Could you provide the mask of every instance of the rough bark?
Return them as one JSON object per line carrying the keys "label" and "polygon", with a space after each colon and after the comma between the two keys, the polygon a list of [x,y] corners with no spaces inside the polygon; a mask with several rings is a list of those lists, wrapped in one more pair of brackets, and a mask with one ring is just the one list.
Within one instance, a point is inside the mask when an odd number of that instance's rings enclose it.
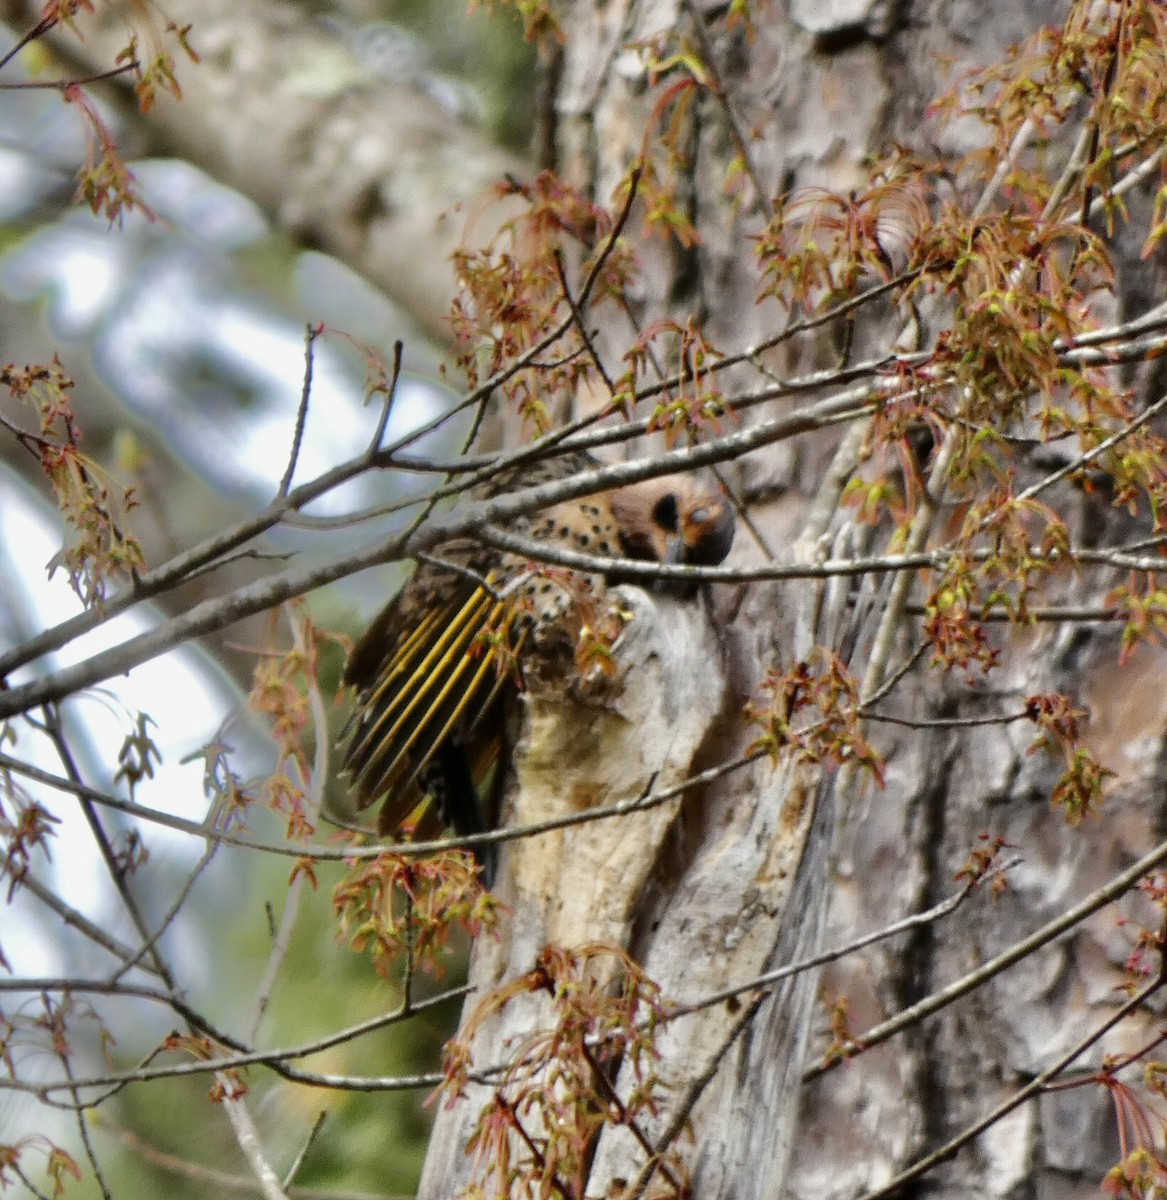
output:
{"label": "rough bark", "polygon": [[[768,770],[710,788],[690,812],[677,884],[653,895],[638,954],[669,990],[683,994],[699,960],[726,981],[880,927],[952,893],[952,878],[982,830],[1002,834],[1022,850],[1006,899],[970,906],[934,929],[907,935],[828,970],[823,996],[847,995],[857,1031],[867,1028],[994,955],[1097,887],[1162,835],[1157,799],[1167,711],[1156,686],[1163,657],[1150,649],[1117,669],[1115,632],[1047,627],[1001,639],[1007,665],[980,694],[921,680],[895,708],[902,715],[945,716],[1062,689],[1092,711],[1090,745],[1119,775],[1101,822],[1074,830],[1047,803],[1057,764],[1028,752],[1033,731],[1009,726],[904,738],[876,731],[890,764],[887,787],[839,794],[838,778],[808,789],[839,824],[808,840],[809,822],[783,827],[779,814],[797,809],[798,783]],[[893,1041],[800,1090],[793,1081],[806,1038],[802,997],[764,1007],[747,1041],[726,1061],[693,1118],[695,1195],[849,1197],[878,1186],[1044,1068],[1114,1006],[1128,947],[1111,908],[992,984]],[[1060,3],[937,3],[797,4],[764,10],[751,43],[712,20],[705,27],[739,130],[757,130],[748,150],[764,198],[790,188],[821,186],[846,193],[859,182],[865,156],[893,139],[928,153],[962,154],[981,135],[967,123],[940,134],[923,119],[926,106],[963,68],[998,60],[1010,44],[1065,13]],[[697,5],[579,4],[570,11],[558,111],[560,162],[570,178],[605,198],[637,153],[656,96],[642,57],[626,48],[670,27],[692,28]],[[707,98],[691,117],[691,215],[702,241],[689,256],[660,245],[648,257],[641,319],[698,314],[715,345],[740,348],[771,332],[774,310],[754,302],[750,241],[760,210],[726,201],[722,180],[735,146],[724,108]],[[1102,1089],[1060,1093],[1023,1108],[929,1177],[937,1195],[1090,1194],[1118,1155]],[[813,547],[849,537],[845,512],[819,517],[834,438],[765,450],[741,465],[735,478],[769,547]],[[750,590],[724,636],[736,696],[748,693],[775,652],[804,653],[813,639],[850,650],[853,669],[865,672],[870,621],[814,622],[824,600],[804,584]],[[1156,289],[1157,270],[1139,266],[1125,262],[1120,306],[1134,313]],[[724,899],[714,936],[692,937],[695,895]],[[1104,1042],[1103,1051],[1131,1051],[1151,1034],[1150,1016],[1131,1021]],[[695,1035],[684,1051],[694,1071],[723,1026]],[[770,872],[752,854],[757,833],[788,861]],[[1099,519],[1085,498],[1066,518],[1080,531]],[[604,1162],[589,1194],[601,1195],[620,1172]],[[734,562],[764,556],[743,533]],[[1083,598],[1080,581],[1066,580],[1067,601]],[[735,886],[748,873],[758,886],[747,894]],[[826,1046],[826,1030],[818,1023],[811,1046]],[[785,358],[775,369],[815,366]],[[790,1141],[794,1153],[787,1176],[783,1148]]]}

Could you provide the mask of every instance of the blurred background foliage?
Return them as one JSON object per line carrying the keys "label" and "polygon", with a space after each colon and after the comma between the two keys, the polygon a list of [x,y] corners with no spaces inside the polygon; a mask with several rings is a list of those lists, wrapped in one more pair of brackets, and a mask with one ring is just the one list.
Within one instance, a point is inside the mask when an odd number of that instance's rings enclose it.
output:
{"label": "blurred background foliage", "polygon": [[[303,375],[305,324],[324,322],[389,357],[394,339],[404,340],[406,373],[394,409],[395,435],[441,411],[451,393],[437,373],[444,349],[425,342],[408,316],[341,264],[277,235],[252,203],[185,162],[153,157],[140,129],[96,95],[158,220],[131,214],[114,229],[71,202],[86,139],[74,113],[51,91],[12,90],[0,98],[0,357],[16,364],[46,362],[56,353],[73,379],[85,450],[138,495],[133,525],[151,565],[270,500],[285,465]],[[511,11],[469,13],[447,0],[305,4],[321,31],[321,62],[341,42],[366,70],[412,85],[504,144],[523,150],[531,137],[535,57]],[[279,1165],[291,1163],[321,1112],[327,1114],[296,1183],[340,1195],[409,1195],[415,1187],[429,1126],[424,1092],[358,1093],[297,1088],[258,1068],[247,1073],[255,1115]],[[165,943],[193,1003],[230,1030],[245,1018],[267,958],[287,888],[289,863],[224,848],[200,877]],[[199,1147],[198,1167],[248,1180],[227,1122],[208,1097],[211,1079],[201,1076],[126,1088],[94,1115],[98,1152],[118,1198],[232,1194],[230,1181],[190,1169],[190,1147]],[[329,896],[340,868],[321,870],[318,890],[309,892],[259,1039],[265,1047],[296,1044],[385,1011],[400,1001],[398,987],[337,941]],[[183,670],[215,680],[214,701],[196,697],[192,684],[180,729],[158,729],[162,751],[174,764],[226,721],[240,763],[265,761],[262,732],[240,716],[256,650],[282,633],[256,620],[204,650],[175,652]],[[364,406],[364,363],[344,338],[319,342],[308,433],[297,479],[307,479],[360,451],[375,424],[376,408]],[[345,1074],[394,1074],[433,1069],[459,1006],[450,1005],[304,1061],[307,1069]],[[46,584],[44,547],[29,534],[17,543],[0,541],[0,645],[11,644],[74,603],[60,575]],[[94,952],[27,901],[8,910],[3,946],[13,968],[83,975]],[[58,522],[35,461],[8,436],[0,442],[0,508],[7,531]],[[400,580],[387,569],[339,584],[311,600],[315,620],[350,634]],[[117,1038],[107,1052],[113,1067],[133,1067],[165,1037],[173,1020],[157,1007],[111,1014],[98,996],[88,1002]],[[0,1143],[41,1130],[77,1150],[74,1123],[15,1093],[0,1093]],[[175,838],[156,850],[137,888],[162,902],[190,871],[199,848]],[[112,787],[117,747],[70,704],[70,735],[96,749],[95,782]],[[317,511],[348,511],[409,484],[396,479],[362,482]],[[197,761],[164,806],[198,820],[206,810]],[[101,874],[77,867],[89,843],[64,833],[45,878]],[[78,906],[114,929],[126,923],[100,883]],[[318,539],[286,530],[269,538],[268,550],[310,558]],[[4,71],[9,82],[49,71],[35,43]],[[107,703],[127,725],[133,703],[150,712],[158,695]],[[260,813],[248,824],[258,836],[281,836],[276,823]],[[99,1073],[104,1060],[94,1020],[87,1066]],[[181,608],[199,597],[186,587],[167,602]],[[462,428],[426,444],[446,453]],[[335,651],[325,667],[334,687],[342,657]],[[365,542],[379,531],[364,525],[344,535]],[[67,1194],[98,1195],[89,1178]],[[22,31],[0,28],[5,48]],[[455,977],[463,950],[449,955]],[[144,783],[140,801],[157,802]]]}

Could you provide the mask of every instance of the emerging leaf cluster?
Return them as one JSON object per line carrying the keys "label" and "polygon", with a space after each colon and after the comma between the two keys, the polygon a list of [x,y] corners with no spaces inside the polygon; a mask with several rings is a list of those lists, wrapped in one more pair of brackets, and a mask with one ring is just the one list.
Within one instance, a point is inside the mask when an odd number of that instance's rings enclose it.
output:
{"label": "emerging leaf cluster", "polygon": [[[590,1154],[605,1126],[624,1126],[644,1141],[637,1122],[656,1111],[660,1084],[655,1073],[657,1030],[666,1013],[657,988],[633,959],[618,947],[595,943],[571,949],[549,946],[542,950],[532,971],[497,988],[480,1002],[446,1051],[446,1083],[442,1086],[449,1104],[464,1093],[471,1076],[473,1042],[481,1026],[504,1018],[504,1011],[523,997],[542,998],[546,1030],[527,1039],[511,1058],[482,1111],[468,1148],[476,1160],[478,1180],[465,1194],[483,1200],[584,1195]],[[659,1165],[673,1195],[685,1195],[682,1170],[671,1154]],[[616,1089],[616,1071],[620,1071],[623,1096]]]}
{"label": "emerging leaf cluster", "polygon": [[440,976],[445,967],[442,954],[454,929],[461,927],[473,938],[495,929],[499,914],[498,901],[478,882],[479,867],[468,852],[451,850],[437,856],[416,860],[389,851],[354,864],[350,874],[334,889],[333,902],[341,935],[357,953],[369,952],[375,969],[383,976],[404,965],[407,974],[419,968]]}
{"label": "emerging leaf cluster", "polygon": [[[502,391],[529,429],[542,434],[549,428],[555,415],[547,409],[547,398],[570,394],[594,380],[594,369],[581,333],[573,326],[575,312],[582,321],[598,305],[625,294],[634,267],[629,249],[613,239],[613,222],[605,207],[591,202],[546,171],[528,185],[509,184],[499,190],[501,198],[519,195],[524,203],[522,213],[506,222],[487,248],[457,252],[453,261],[463,290],[451,312],[456,365],[472,386],[506,370]],[[569,266],[576,268],[586,282],[578,296],[570,296],[567,281]],[[542,354],[555,341],[555,351]],[[570,327],[565,342],[558,339]]]}
{"label": "emerging leaf cluster", "polygon": [[86,606],[100,606],[113,582],[132,580],[145,566],[139,541],[126,530],[126,515],[137,505],[132,489],[120,489],[103,468],[80,450],[81,431],[74,414],[71,393],[74,385],[56,358],[49,364],[18,368],[10,364],[0,370],[0,385],[5,386],[19,410],[31,410],[38,422],[37,432],[8,426],[23,446],[35,456],[52,489],[67,530],[63,549],[49,562],[49,575],[64,567],[74,590]]}
{"label": "emerging leaf cluster", "polygon": [[817,648],[809,659],[793,663],[785,670],[772,668],[761,683],[758,698],[746,703],[745,716],[762,730],[748,752],[766,754],[776,763],[787,754],[800,761],[837,767],[849,761],[861,767],[880,785],[883,781],[883,761],[862,732],[858,682],[837,655]]}

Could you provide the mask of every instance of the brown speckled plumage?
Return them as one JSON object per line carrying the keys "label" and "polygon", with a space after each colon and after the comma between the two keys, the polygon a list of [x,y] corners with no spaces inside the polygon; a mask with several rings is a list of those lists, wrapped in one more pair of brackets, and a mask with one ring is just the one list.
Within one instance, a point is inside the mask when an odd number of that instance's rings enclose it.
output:
{"label": "brown speckled plumage", "polygon": [[[424,837],[449,824],[461,833],[479,832],[493,819],[480,794],[501,757],[507,705],[520,685],[524,646],[563,629],[574,639],[573,617],[582,595],[598,598],[605,580],[560,569],[540,572],[525,558],[464,538],[441,544],[367,629],[350,656],[343,681],[356,688],[356,705],[344,737],[345,764],[362,808],[381,800],[378,827],[387,834],[407,825]],[[507,527],[519,535],[595,555],[674,563],[716,564],[725,558],[733,538],[733,514],[721,497],[687,477],[668,477],[555,505],[514,521]],[[495,495],[581,472],[600,464],[586,455],[572,454],[501,476],[479,495]]]}

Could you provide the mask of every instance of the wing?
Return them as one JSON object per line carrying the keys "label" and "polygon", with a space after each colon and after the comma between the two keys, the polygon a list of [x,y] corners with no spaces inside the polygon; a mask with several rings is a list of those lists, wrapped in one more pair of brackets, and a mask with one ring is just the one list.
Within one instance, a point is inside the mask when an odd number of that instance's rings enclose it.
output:
{"label": "wing", "polygon": [[343,737],[346,768],[353,779],[361,808],[382,800],[378,824],[382,832],[395,831],[412,817],[425,824],[425,808],[436,802],[445,821],[466,833],[483,827],[477,791],[491,771],[499,749],[506,694],[516,687],[509,666],[513,638],[511,606],[488,586],[476,585],[473,577],[427,564],[375,621],[353,650],[344,679],[358,689],[354,711]]}

